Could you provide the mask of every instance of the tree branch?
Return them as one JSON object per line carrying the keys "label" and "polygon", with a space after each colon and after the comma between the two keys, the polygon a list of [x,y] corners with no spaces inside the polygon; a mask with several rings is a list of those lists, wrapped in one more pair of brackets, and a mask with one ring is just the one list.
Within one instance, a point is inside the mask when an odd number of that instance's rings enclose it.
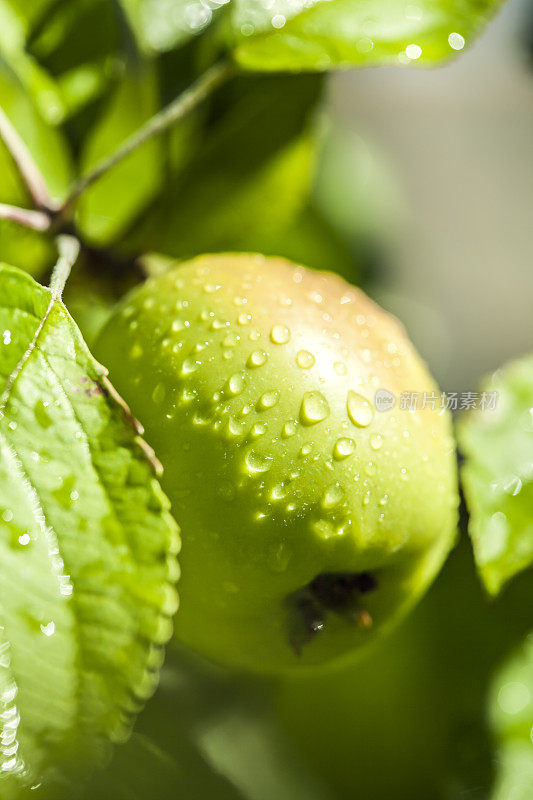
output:
{"label": "tree branch", "polygon": [[44,177],[24,142],[1,107],[0,108],[0,136],[12,158],[36,208],[50,210],[54,210],[54,203],[49,193]]}
{"label": "tree branch", "polygon": [[133,134],[112,154],[101,161],[86,175],[81,177],[74,185],[68,197],[59,213],[60,217],[68,216],[68,212],[76,201],[86,190],[90,186],[117,164],[146,142],[167,129],[183,118],[202,102],[232,74],[232,67],[225,62],[219,62],[204,73],[187,89],[167,106],[155,115]]}
{"label": "tree branch", "polygon": [[49,229],[51,225],[51,220],[48,214],[42,211],[36,211],[0,203],[0,218],[14,222],[28,228],[39,231],[45,231]]}

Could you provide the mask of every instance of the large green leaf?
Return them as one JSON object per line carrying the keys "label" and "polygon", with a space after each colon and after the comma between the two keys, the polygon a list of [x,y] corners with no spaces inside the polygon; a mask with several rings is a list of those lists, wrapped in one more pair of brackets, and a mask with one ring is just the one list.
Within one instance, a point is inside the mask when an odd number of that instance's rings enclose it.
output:
{"label": "large green leaf", "polygon": [[473,38],[498,3],[493,0],[423,0],[415,4],[400,0],[275,0],[267,3],[263,0],[234,0],[228,28],[228,38],[238,64],[247,69],[277,71],[324,70],[354,66],[369,66],[387,63],[429,63],[451,56]]}
{"label": "large green leaf", "polygon": [[55,0],[44,7],[39,14],[35,15],[29,28],[26,48],[54,81],[61,98],[64,118],[69,118],[100,96],[115,78],[122,65],[122,59],[127,46],[127,36],[123,35],[116,5],[108,0]]}
{"label": "large green leaf", "polygon": [[0,59],[6,63],[47,121],[59,125],[100,95],[112,79],[127,47],[127,36],[122,35],[127,22],[122,23],[115,4],[104,0],[11,0],[0,0]]}
{"label": "large green leaf", "polygon": [[491,800],[530,800],[533,783],[533,636],[529,635],[521,647],[503,666],[494,679],[490,693],[489,708],[493,732],[495,736],[497,748],[496,762],[497,774]]}
{"label": "large green leaf", "polygon": [[106,756],[107,743],[122,740],[128,733],[134,715],[155,687],[163,646],[171,632],[171,618],[176,606],[175,580],[178,537],[166,500],[153,474],[153,461],[109,385],[103,368],[93,359],[63,304],[19,269],[0,267],[0,634],[0,796],[9,800],[23,787],[63,785],[68,796],[73,793],[66,780],[78,778]]}
{"label": "large green leaf", "polygon": [[465,457],[465,464],[462,471],[463,486],[470,515],[469,530],[472,538],[477,565],[489,593],[496,594],[509,579],[533,563],[533,357],[527,357],[511,363],[484,381],[478,398],[480,406],[489,405],[485,408],[472,409],[458,425],[458,440]]}

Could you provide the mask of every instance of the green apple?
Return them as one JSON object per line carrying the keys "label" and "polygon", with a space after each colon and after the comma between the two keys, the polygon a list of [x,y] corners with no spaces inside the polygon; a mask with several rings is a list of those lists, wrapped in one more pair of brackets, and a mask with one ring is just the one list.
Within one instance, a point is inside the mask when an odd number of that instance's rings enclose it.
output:
{"label": "green apple", "polygon": [[[311,271],[282,260],[254,255],[203,256],[150,280],[125,298],[100,335],[95,352],[110,369],[112,381],[146,427],[146,435],[164,466],[163,484],[182,530],[181,607],[176,620],[176,637],[194,649],[217,661],[252,670],[276,671],[322,664],[350,653],[367,643],[420,596],[438,571],[454,541],[457,513],[457,483],[455,455],[448,414],[441,411],[437,388],[397,321],[336,275]],[[402,393],[418,393],[419,409],[403,408]]]}

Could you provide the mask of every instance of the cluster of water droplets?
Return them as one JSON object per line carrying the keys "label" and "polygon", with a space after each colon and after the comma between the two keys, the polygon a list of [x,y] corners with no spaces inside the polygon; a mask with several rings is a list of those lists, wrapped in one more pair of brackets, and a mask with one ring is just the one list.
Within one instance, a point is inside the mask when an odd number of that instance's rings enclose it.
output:
{"label": "cluster of water droplets", "polygon": [[[162,316],[167,321],[158,331],[162,353],[171,354],[171,360],[181,380],[178,389],[162,380],[153,389],[152,400],[165,411],[166,419],[171,420],[194,400],[188,418],[193,425],[208,427],[228,441],[235,441],[242,459],[240,477],[221,483],[219,495],[230,502],[246,484],[246,478],[257,481],[258,510],[253,518],[258,522],[277,512],[287,515],[309,511],[298,495],[298,479],[313,465],[325,467],[332,475],[325,492],[316,505],[313,525],[316,532],[325,538],[345,532],[350,524],[349,491],[345,490],[346,480],[359,481],[360,472],[339,470],[356,452],[362,430],[371,426],[375,413],[373,403],[363,392],[361,377],[346,390],[344,410],[340,419],[338,407],[332,412],[325,388],[324,368],[335,376],[346,380],[350,350],[340,346],[341,333],[335,328],[335,313],[319,289],[310,288],[306,300],[316,308],[323,326],[321,334],[336,346],[331,351],[298,346],[299,336],[283,321],[277,321],[269,308],[271,324],[266,327],[261,313],[255,320],[248,298],[256,276],[244,277],[240,293],[228,299],[226,288],[210,279],[205,267],[193,281],[209,301],[200,311],[196,302],[183,295],[183,278],[177,278],[174,288],[179,290],[179,299],[168,303]],[[316,384],[297,397],[298,377],[294,385],[265,390],[264,370],[271,370],[274,380],[280,352],[290,346],[286,359]],[[399,368],[404,353],[395,342],[388,342],[380,354],[365,346],[357,352],[363,364]],[[351,316],[362,340],[369,339],[371,329],[377,322],[375,315],[352,312],[357,295],[349,290],[340,296],[339,305],[343,314]],[[301,445],[294,457],[295,468],[274,480],[272,470],[290,442],[297,434]],[[228,375],[210,397],[198,392],[198,379],[204,386],[205,375],[220,374],[220,349],[229,366]],[[328,453],[311,441],[308,434],[316,427],[328,425],[326,439],[337,429]],[[364,469],[362,503],[368,505],[375,465],[371,459]],[[282,398],[284,402],[294,389],[296,404],[288,419],[280,420],[275,410]],[[277,304],[281,310],[293,307],[292,293],[285,291],[278,293]],[[377,452],[382,446],[382,434],[365,435],[365,445]],[[295,285],[301,284],[307,274],[303,268],[296,268],[291,277]],[[131,358],[142,356],[143,346],[137,341],[132,346]],[[142,305],[145,310],[150,310],[153,297],[147,297]],[[123,312],[126,319],[135,316],[131,306]],[[385,495],[378,503],[382,506],[388,501]],[[323,432],[316,439],[324,441]]]}

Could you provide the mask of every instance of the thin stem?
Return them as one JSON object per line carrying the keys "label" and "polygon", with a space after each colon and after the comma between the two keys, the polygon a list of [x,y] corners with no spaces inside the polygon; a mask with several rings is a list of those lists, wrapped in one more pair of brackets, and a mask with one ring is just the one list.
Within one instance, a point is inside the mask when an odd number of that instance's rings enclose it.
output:
{"label": "thin stem", "polygon": [[60,299],[71,270],[77,259],[80,251],[80,243],[75,237],[71,235],[64,234],[56,237],[56,243],[59,256],[56,264],[53,270],[50,286],[52,293],[54,299]]}
{"label": "thin stem", "polygon": [[54,203],[49,193],[44,177],[24,142],[1,107],[0,108],[0,136],[12,158],[23,181],[36,208],[54,210]]}
{"label": "thin stem", "polygon": [[79,179],[72,189],[68,198],[58,215],[62,216],[69,209],[81,194],[114,166],[146,142],[167,129],[183,118],[204,100],[231,75],[232,69],[230,65],[225,62],[219,62],[213,66],[199,77],[192,85],[133,134],[111,155],[105,158],[95,166],[93,170]]}
{"label": "thin stem", "polygon": [[8,220],[29,228],[39,231],[45,231],[49,229],[51,225],[51,220],[48,214],[42,211],[36,211],[0,203],[0,219]]}

